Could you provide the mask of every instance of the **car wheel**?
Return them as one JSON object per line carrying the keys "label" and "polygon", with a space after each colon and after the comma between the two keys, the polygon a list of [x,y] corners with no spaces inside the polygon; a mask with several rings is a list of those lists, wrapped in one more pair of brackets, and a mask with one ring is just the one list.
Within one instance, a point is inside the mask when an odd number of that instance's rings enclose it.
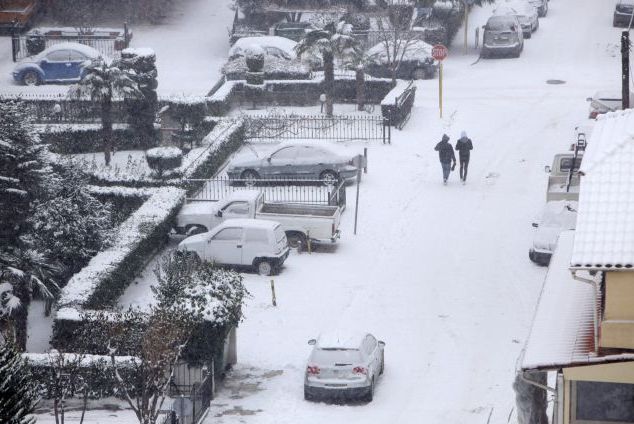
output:
{"label": "car wheel", "polygon": [[273,267],[270,261],[266,260],[259,261],[256,266],[257,270],[257,271],[259,275],[268,276],[272,275],[273,271]]}
{"label": "car wheel", "polygon": [[256,171],[252,170],[245,170],[241,175],[241,179],[244,180],[244,185],[248,187],[253,187],[256,185],[257,181],[260,177],[258,173]]}
{"label": "car wheel", "polygon": [[29,71],[25,72],[22,78],[24,85],[31,86],[37,85],[40,83],[40,79],[38,74],[34,71]]}
{"label": "car wheel", "polygon": [[289,247],[296,249],[304,249],[307,245],[307,241],[306,237],[303,233],[299,232],[287,232],[287,238]]}
{"label": "car wheel", "polygon": [[333,171],[325,171],[320,174],[319,178],[325,185],[330,186],[334,185],[337,183],[338,179],[338,175]]}
{"label": "car wheel", "polygon": [[191,225],[186,227],[185,235],[190,236],[203,233],[208,231],[206,227],[198,225]]}
{"label": "car wheel", "polygon": [[370,387],[368,392],[366,396],[365,397],[365,401],[370,402],[374,401],[373,400],[374,390],[375,383],[374,382],[374,378],[372,378]]}
{"label": "car wheel", "polygon": [[426,79],[427,74],[423,68],[416,68],[412,73],[412,79],[417,80]]}

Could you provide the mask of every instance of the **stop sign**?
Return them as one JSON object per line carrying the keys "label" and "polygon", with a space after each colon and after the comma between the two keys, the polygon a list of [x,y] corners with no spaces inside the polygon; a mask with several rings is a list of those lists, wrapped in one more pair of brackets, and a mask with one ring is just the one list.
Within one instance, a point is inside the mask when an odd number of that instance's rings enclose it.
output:
{"label": "stop sign", "polygon": [[447,57],[448,53],[448,49],[443,45],[434,45],[432,49],[432,57],[436,60],[441,61],[445,59]]}

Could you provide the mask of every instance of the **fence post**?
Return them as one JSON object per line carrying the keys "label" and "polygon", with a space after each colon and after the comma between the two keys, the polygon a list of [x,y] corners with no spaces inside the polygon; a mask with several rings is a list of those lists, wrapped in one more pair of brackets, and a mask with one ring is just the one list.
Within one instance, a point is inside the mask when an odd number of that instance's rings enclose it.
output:
{"label": "fence post", "polygon": [[129,36],[128,23],[126,22],[124,22],[124,40],[125,48],[128,48],[129,46]]}
{"label": "fence post", "polygon": [[479,45],[479,27],[476,27],[475,30],[475,48],[478,49]]}
{"label": "fence post", "polygon": [[357,178],[356,198],[355,207],[355,212],[354,231],[354,235],[358,234],[357,233],[357,222],[358,214],[359,194],[361,175],[361,171],[362,170],[358,169]]}
{"label": "fence post", "polygon": [[272,304],[275,308],[277,306],[275,290],[274,281],[272,278],[270,281],[271,285],[272,299]]}
{"label": "fence post", "polygon": [[17,31],[17,24],[14,20],[11,30],[12,46],[12,58],[13,62],[16,62],[19,48],[19,37]]}
{"label": "fence post", "polygon": [[367,173],[367,165],[368,155],[368,151],[367,147],[364,147],[364,173]]}

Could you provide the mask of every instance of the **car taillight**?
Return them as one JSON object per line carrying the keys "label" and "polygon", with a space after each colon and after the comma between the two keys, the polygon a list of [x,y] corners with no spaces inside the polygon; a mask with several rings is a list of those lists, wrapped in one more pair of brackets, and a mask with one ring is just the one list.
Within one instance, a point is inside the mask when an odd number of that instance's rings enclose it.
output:
{"label": "car taillight", "polygon": [[320,372],[320,370],[318,366],[312,365],[314,366],[309,365],[308,367],[307,365],[306,373],[310,375],[318,375]]}
{"label": "car taillight", "polygon": [[353,368],[353,373],[358,374],[368,375],[367,374],[367,369],[364,367],[358,366]]}
{"label": "car taillight", "polygon": [[590,113],[590,119],[597,119],[595,118],[599,115],[598,111],[594,110]]}

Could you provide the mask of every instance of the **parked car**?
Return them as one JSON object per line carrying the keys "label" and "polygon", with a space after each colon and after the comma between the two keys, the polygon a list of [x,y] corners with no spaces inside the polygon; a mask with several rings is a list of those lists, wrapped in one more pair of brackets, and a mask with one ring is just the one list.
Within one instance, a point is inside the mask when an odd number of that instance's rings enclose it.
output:
{"label": "parked car", "polygon": [[[421,40],[399,40],[396,44],[396,57],[403,57],[396,72],[396,78],[407,79],[430,79],[434,77],[438,68],[438,63],[433,58],[431,54],[432,46]],[[369,49],[366,53],[367,60],[366,69],[367,74],[375,77],[386,78],[392,78],[392,71],[390,67],[394,53],[395,42],[391,40],[387,43],[379,43]]]}
{"label": "parked car", "polygon": [[304,381],[304,396],[306,400],[311,400],[336,398],[355,399],[359,398],[369,402],[373,400],[375,385],[383,373],[385,365],[384,351],[385,343],[377,339],[369,333],[362,333],[346,335],[337,333],[333,334],[323,334],[317,339],[312,339],[307,342],[313,347],[307,363]]}
{"label": "parked car", "polygon": [[271,275],[279,271],[289,254],[289,249],[286,236],[279,223],[273,221],[249,219],[228,219],[208,232],[191,236],[179,243],[177,251],[183,254],[195,254],[202,260],[227,266],[242,267],[252,267],[261,275]]}
{"label": "parked car", "polygon": [[634,13],[634,0],[618,0],[615,6],[613,17],[613,27],[624,26],[628,26],[631,20]]}
{"label": "parked car", "polygon": [[[590,102],[589,109],[589,113],[588,117],[591,119],[595,119],[598,115],[622,109],[622,94],[620,91],[604,90],[595,92],[590,98],[589,96],[586,100]],[[630,105],[634,105],[634,93],[630,93]]]}
{"label": "parked car", "polygon": [[244,218],[274,221],[280,223],[287,237],[289,246],[295,248],[306,248],[308,239],[313,243],[335,243],[340,235],[339,227],[342,211],[341,207],[328,205],[308,205],[296,203],[267,203],[264,198],[264,194],[258,190],[247,190],[235,191],[225,198],[215,202],[198,200],[184,205],[177,216],[176,233],[191,235],[209,231],[228,219]]}
{"label": "parked car", "polygon": [[354,164],[354,159],[337,154],[325,147],[308,144],[293,143],[284,145],[263,159],[233,161],[229,166],[227,172],[230,179],[238,179],[247,180],[254,185],[258,179],[285,178],[321,179],[327,184],[335,184],[340,178],[350,182],[357,177],[357,168]]}
{"label": "parked car", "polygon": [[34,85],[53,82],[64,83],[74,83],[79,81],[83,78],[85,65],[96,59],[101,58],[107,61],[97,50],[88,46],[82,44],[69,42],[57,44],[46,49],[39,54],[27,60],[20,62],[14,69],[12,75],[15,81],[27,85]]}
{"label": "parked car", "polygon": [[296,58],[295,47],[298,43],[287,38],[276,36],[263,36],[261,37],[246,37],[238,39],[229,51],[229,59],[233,59],[246,56],[247,49],[251,46],[259,46],[268,55],[289,60]]}
{"label": "parked car", "polygon": [[305,35],[307,33],[315,29],[315,28],[311,23],[307,22],[283,22],[275,25],[274,30],[274,35],[277,36],[287,38],[294,41],[299,42]]}
{"label": "parked car", "polygon": [[505,15],[511,15],[516,16],[521,26],[523,32],[524,38],[531,38],[533,32],[537,30],[539,26],[539,22],[537,9],[528,2],[520,0],[516,1],[504,3],[494,9],[494,15],[502,16]]}
{"label": "parked car", "polygon": [[538,16],[540,17],[544,17],[546,16],[548,12],[549,0],[528,0],[530,4],[536,8],[538,12]]}
{"label": "parked car", "polygon": [[578,201],[579,195],[580,181],[578,171],[580,168],[583,157],[583,152],[579,152],[575,158],[575,152],[567,152],[554,155],[552,166],[545,166],[545,171],[549,174],[548,179],[546,198],[547,202],[558,200],[567,200]]}
{"label": "parked car", "polygon": [[536,229],[532,246],[529,250],[529,259],[540,266],[547,266],[556,247],[560,233],[565,230],[573,230],[576,228],[577,208],[577,201],[559,200],[547,202],[544,208],[540,221],[532,224]]}
{"label": "parked car", "polygon": [[488,19],[487,23],[484,27],[483,40],[483,44],[481,52],[481,57],[490,57],[494,55],[504,55],[509,54],[515,57],[519,57],[523,49],[524,44],[523,33],[519,22],[515,16],[508,15],[502,16],[493,16]]}

